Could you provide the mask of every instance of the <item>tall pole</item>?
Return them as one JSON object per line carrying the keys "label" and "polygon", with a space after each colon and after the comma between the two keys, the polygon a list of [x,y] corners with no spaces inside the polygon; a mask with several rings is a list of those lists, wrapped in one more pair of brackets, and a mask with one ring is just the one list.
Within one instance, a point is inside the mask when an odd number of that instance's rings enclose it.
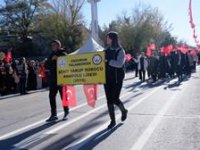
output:
{"label": "tall pole", "polygon": [[91,32],[93,39],[95,39],[98,43],[99,41],[99,37],[98,32],[99,34],[98,21],[97,6],[97,2],[101,1],[99,0],[88,0],[88,1],[91,5],[91,15],[92,19],[91,24],[91,30],[92,34]]}

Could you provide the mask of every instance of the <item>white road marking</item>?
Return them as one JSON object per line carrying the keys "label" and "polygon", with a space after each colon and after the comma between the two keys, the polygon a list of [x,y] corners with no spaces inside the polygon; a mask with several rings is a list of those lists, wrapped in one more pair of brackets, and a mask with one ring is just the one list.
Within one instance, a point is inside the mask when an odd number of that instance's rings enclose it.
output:
{"label": "white road marking", "polygon": [[[8,133],[1,136],[0,135],[0,140],[2,140],[17,134],[29,129],[40,124],[44,123],[46,119],[41,120],[39,121],[24,127]],[[54,133],[59,130],[63,128],[68,125],[69,125],[69,121],[68,123],[58,127],[58,128],[55,129],[45,133],[46,134],[50,134]],[[82,117],[80,115],[80,117],[76,119],[71,121],[71,123],[75,123],[74,122],[79,120],[80,119],[81,119],[90,114],[90,112],[92,113],[96,111],[94,110],[92,110]],[[144,99],[146,99],[145,97],[143,98],[138,101],[133,105],[132,106],[133,108],[140,104]],[[88,104],[86,103],[83,104],[71,109],[71,111],[72,111],[85,106],[86,105]],[[101,96],[101,97],[97,99],[101,99],[105,97],[106,96]],[[102,107],[102,105],[99,109],[98,107],[97,110],[101,109],[102,108],[105,106]],[[59,113],[58,116],[62,115],[64,113]],[[155,91],[156,91],[161,88],[156,88]],[[129,94],[132,92],[129,92],[124,95]],[[147,95],[152,95],[151,93]],[[131,107],[130,109],[132,109]]]}
{"label": "white road marking", "polygon": [[[101,106],[90,111],[70,121],[65,124],[59,125],[61,126],[56,127],[49,131],[43,134],[44,135],[48,135],[53,134],[69,125],[70,125],[75,122],[80,120],[81,119],[82,119],[87,116],[107,106],[107,104],[105,104],[101,105]],[[20,144],[16,147],[19,149],[23,149],[29,146],[31,143],[26,143],[28,144]],[[127,92],[121,96],[121,98],[126,96],[130,94],[132,94],[132,92]],[[13,148],[12,150],[14,150]]]}
{"label": "white road marking", "polygon": [[[145,130],[141,136],[140,136],[132,147],[131,150],[142,150],[146,143],[149,139],[163,118],[163,117],[166,113],[171,105],[174,101],[176,98],[177,100],[177,95],[180,94],[176,92],[172,97],[168,99],[166,104],[163,107],[157,114],[149,125]],[[186,87],[182,89],[184,90],[180,92],[183,93],[184,93],[184,91],[188,88],[185,88],[190,84],[186,83],[188,84],[183,85],[186,86]]]}
{"label": "white road marking", "polygon": [[[107,106],[107,104],[104,104],[102,105],[101,106],[94,109],[76,118],[70,121],[65,124],[59,125],[61,126],[56,127],[53,129],[43,134],[53,134],[69,125],[81,119],[82,119],[87,116],[103,108]],[[127,92],[121,96],[121,98],[126,96],[130,94],[132,94],[132,92]]]}
{"label": "white road marking", "polygon": [[[101,131],[107,128],[107,124],[108,125],[110,121],[107,122],[99,127],[99,128],[95,130],[91,133],[85,137],[81,139],[77,142],[71,146],[68,146],[62,149],[64,150],[68,149],[69,150],[76,150],[80,148],[87,143],[97,134]],[[140,99],[135,103],[126,109],[128,109],[130,111],[136,107],[140,104],[146,99],[151,96],[161,88],[162,87],[158,88],[157,88],[152,91],[148,94],[142,98]],[[121,118],[121,114],[117,114],[119,115],[116,115],[116,120],[119,120]]]}
{"label": "white road marking", "polygon": [[131,150],[142,150],[142,149],[151,136],[154,131],[158,125],[161,121],[163,117],[159,115],[162,114],[164,115],[167,111],[171,105],[174,101],[177,95],[176,93],[175,95],[174,95],[169,99],[168,100],[164,107],[161,109],[159,113],[155,116],[153,120],[145,130],[143,133],[132,147]]}
{"label": "white road marking", "polygon": [[[44,120],[41,120],[32,124],[28,125],[24,127],[8,133],[1,136],[0,135],[0,140],[2,140],[17,134],[29,129],[40,124],[44,123],[46,120],[47,119],[42,119]],[[87,103],[83,103],[85,104],[82,104],[76,107],[70,109],[70,111],[72,111],[78,109],[87,105]],[[103,99],[105,96],[106,95],[99,97],[98,100]],[[63,113],[64,112],[60,113],[59,112],[58,116],[61,116]]]}

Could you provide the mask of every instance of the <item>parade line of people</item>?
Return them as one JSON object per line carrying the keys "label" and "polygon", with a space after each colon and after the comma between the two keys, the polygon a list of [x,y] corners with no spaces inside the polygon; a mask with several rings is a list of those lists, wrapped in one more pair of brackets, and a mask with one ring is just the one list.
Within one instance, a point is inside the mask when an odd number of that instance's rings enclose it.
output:
{"label": "parade line of people", "polygon": [[195,54],[191,54],[190,50],[185,53],[186,54],[183,53],[179,50],[174,49],[169,53],[171,54],[165,55],[164,53],[156,51],[157,50],[152,51],[152,52],[151,56],[146,56],[144,52],[142,52],[135,58],[133,58],[128,62],[134,64],[135,72],[135,77],[139,77],[139,79],[143,82],[148,79],[148,80],[151,79],[152,83],[155,83],[157,80],[162,79],[169,78],[173,79],[173,78],[177,77],[179,83],[183,80],[183,76],[185,76],[190,77],[192,72],[196,72],[196,65],[200,63],[200,53]]}
{"label": "parade line of people", "polygon": [[[27,94],[27,91],[39,89],[49,87],[49,101],[51,110],[50,113],[50,117],[45,121],[50,122],[58,120],[56,106],[56,96],[59,91],[62,100],[62,86],[57,84],[57,67],[56,63],[59,56],[67,55],[64,49],[62,49],[61,42],[58,40],[53,40],[51,43],[51,49],[52,51],[48,58],[41,62],[33,60],[25,61],[27,60],[23,57],[19,59],[8,61],[4,60],[0,60],[0,95],[3,95],[20,92],[20,94]],[[137,57],[129,59],[126,63],[131,63],[135,64],[135,76],[140,78],[139,79],[143,82],[150,79],[154,84],[157,80],[162,79],[170,78],[172,79],[178,77],[178,83],[182,82],[184,77],[190,78],[191,73],[196,71],[196,64],[200,64],[199,63],[200,52],[193,53],[189,50],[185,53],[184,53],[177,49],[173,49],[166,55],[165,53],[155,50],[151,51],[151,55],[146,56],[144,52],[138,53]],[[110,118],[110,124],[108,125],[108,129],[113,128],[116,124],[115,118],[114,105],[118,106],[121,111],[121,121],[125,121],[127,117],[128,111],[125,107],[120,99],[120,95],[123,84],[123,80],[125,76],[125,57],[125,52],[120,44],[119,40],[118,33],[114,32],[109,32],[107,35],[107,43],[108,47],[104,50],[105,52],[106,76],[106,83],[104,84],[104,88],[106,97],[108,110]],[[64,112],[63,120],[67,120],[69,112],[68,106],[63,106]]]}

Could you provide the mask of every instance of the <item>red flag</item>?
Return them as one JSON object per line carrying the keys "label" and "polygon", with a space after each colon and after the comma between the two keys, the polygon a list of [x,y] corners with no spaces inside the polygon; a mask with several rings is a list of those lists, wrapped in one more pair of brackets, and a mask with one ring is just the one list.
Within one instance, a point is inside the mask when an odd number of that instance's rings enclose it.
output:
{"label": "red flag", "polygon": [[86,94],[86,97],[88,105],[94,108],[96,103],[97,97],[97,84],[94,84],[90,85],[83,85],[85,96]]}
{"label": "red flag", "polygon": [[186,54],[188,50],[186,45],[184,44],[182,44],[181,47],[177,47],[178,51],[179,50],[184,54]]}
{"label": "red flag", "polygon": [[44,64],[42,64],[39,71],[39,75],[41,78],[45,78],[46,76],[45,68]]}
{"label": "red flag", "polygon": [[12,55],[10,51],[8,52],[7,53],[5,57],[5,61],[8,63],[11,62],[12,58]]}
{"label": "red flag", "polygon": [[173,49],[173,45],[171,44],[169,45],[168,46],[164,48],[164,51],[165,55],[171,54],[170,53]]}
{"label": "red flag", "polygon": [[163,47],[160,48],[160,49],[163,54],[165,52],[165,48]]}
{"label": "red flag", "polygon": [[193,50],[189,53],[193,56],[196,55],[196,51],[194,50]]}
{"label": "red flag", "polygon": [[132,58],[131,53],[130,55],[129,53],[125,55],[125,57],[126,61],[130,61]]}
{"label": "red flag", "polygon": [[149,46],[150,49],[152,50],[156,50],[156,45],[153,43],[152,42]]}
{"label": "red flag", "polygon": [[66,85],[68,86],[63,86],[62,91],[62,100],[63,106],[71,106],[74,107],[72,106],[77,106],[76,94],[75,91],[76,91],[74,86],[72,86]]}
{"label": "red flag", "polygon": [[150,43],[147,47],[146,54],[147,56],[151,56],[152,52],[152,50],[156,50],[156,45],[154,43]]}
{"label": "red flag", "polygon": [[192,9],[192,0],[189,0],[189,21],[191,28],[193,32],[193,37],[195,42],[198,48],[199,43],[198,36],[197,38],[196,32],[195,23],[193,19],[193,15],[192,12],[193,14]]}
{"label": "red flag", "polygon": [[152,54],[151,49],[148,45],[146,53],[147,56],[151,56],[151,52]]}

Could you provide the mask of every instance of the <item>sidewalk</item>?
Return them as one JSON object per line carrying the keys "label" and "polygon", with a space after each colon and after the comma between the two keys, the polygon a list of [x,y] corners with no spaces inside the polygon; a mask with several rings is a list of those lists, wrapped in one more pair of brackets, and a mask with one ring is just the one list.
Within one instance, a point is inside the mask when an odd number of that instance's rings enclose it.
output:
{"label": "sidewalk", "polygon": [[34,90],[32,91],[28,91],[27,94],[23,95],[19,94],[21,93],[9,94],[4,96],[0,96],[0,100],[1,100],[5,99],[19,96],[23,96],[34,93],[40,92],[47,91],[47,88],[43,88],[43,89]]}

